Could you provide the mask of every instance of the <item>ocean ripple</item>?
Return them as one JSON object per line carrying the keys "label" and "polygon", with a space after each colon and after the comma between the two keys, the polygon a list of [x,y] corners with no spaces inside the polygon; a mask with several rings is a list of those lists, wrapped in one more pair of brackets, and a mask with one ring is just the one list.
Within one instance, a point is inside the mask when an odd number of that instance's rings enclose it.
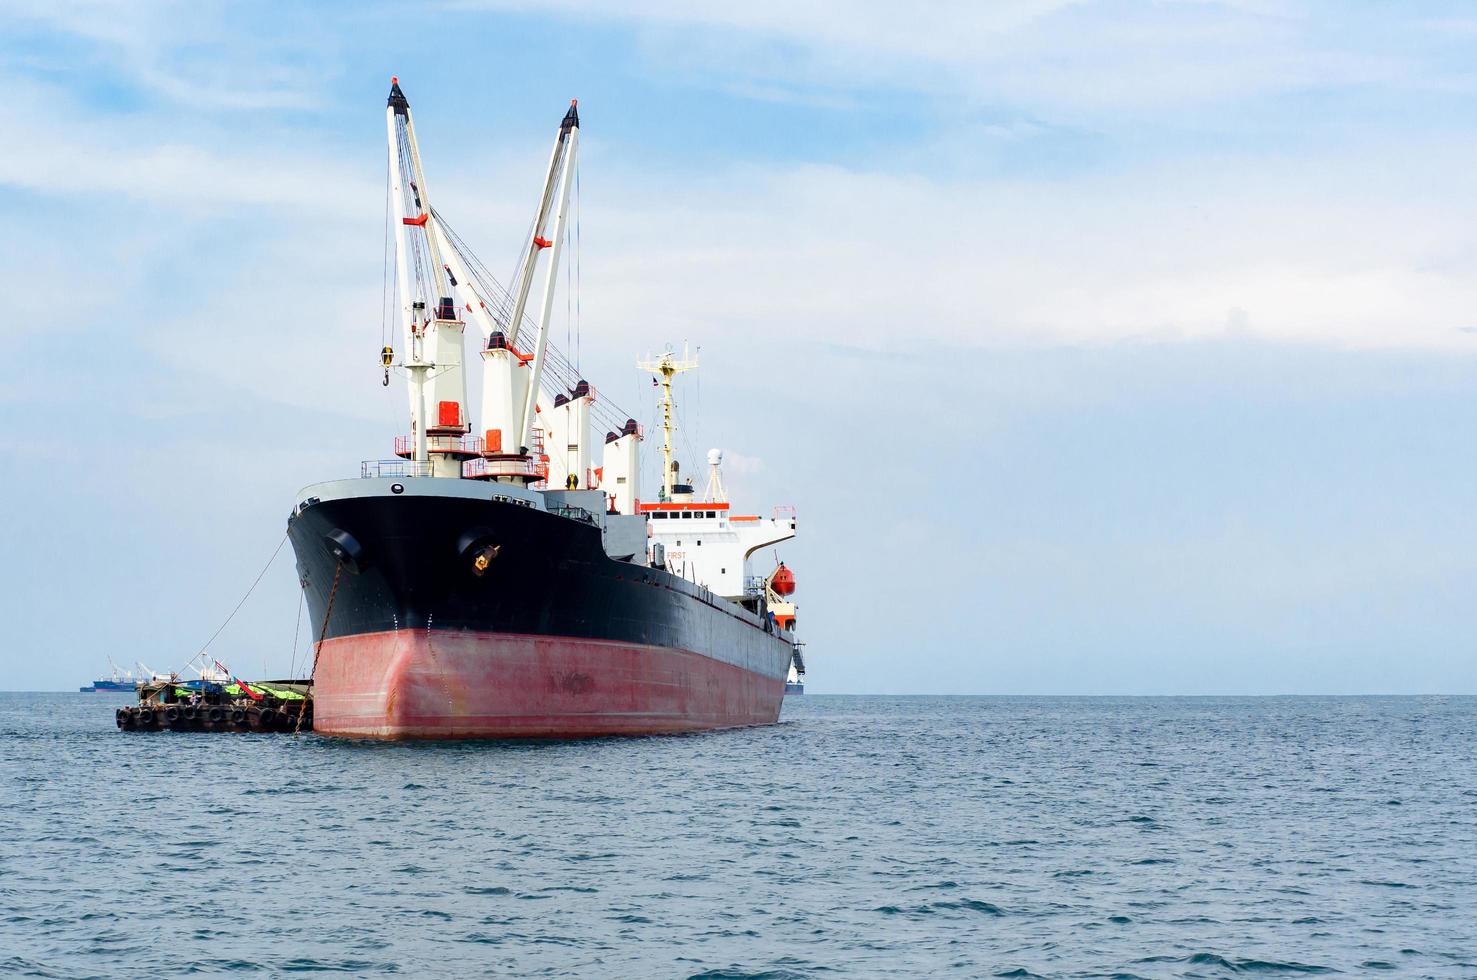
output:
{"label": "ocean ripple", "polygon": [[1263,977],[1339,974],[1477,977],[1476,700],[1405,698],[1250,699],[802,698],[789,700],[780,726],[697,736],[529,745],[503,742],[401,745],[304,738],[117,733],[108,696],[0,694],[0,826],[0,977],[106,977],[191,974],[762,978],[859,977]]}

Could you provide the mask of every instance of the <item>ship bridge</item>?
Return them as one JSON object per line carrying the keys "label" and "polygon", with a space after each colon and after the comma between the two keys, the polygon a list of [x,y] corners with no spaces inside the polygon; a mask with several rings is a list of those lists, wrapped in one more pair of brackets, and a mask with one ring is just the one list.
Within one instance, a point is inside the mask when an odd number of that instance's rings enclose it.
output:
{"label": "ship bridge", "polygon": [[793,507],[777,507],[770,517],[733,514],[727,501],[640,503],[639,510],[647,518],[650,544],[662,546],[665,565],[672,572],[727,598],[737,600],[745,596],[749,558],[760,549],[796,536],[797,518]]}

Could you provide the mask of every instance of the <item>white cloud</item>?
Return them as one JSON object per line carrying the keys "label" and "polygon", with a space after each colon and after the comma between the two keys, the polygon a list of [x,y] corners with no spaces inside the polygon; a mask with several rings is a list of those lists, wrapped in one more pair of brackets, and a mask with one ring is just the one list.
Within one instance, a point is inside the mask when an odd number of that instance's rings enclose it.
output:
{"label": "white cloud", "polygon": [[[1266,340],[1354,347],[1472,348],[1477,291],[1477,253],[1459,216],[1477,204],[1469,146],[1434,142],[1380,148],[1352,160],[1342,148],[1296,155],[1212,156],[1058,180],[999,178],[967,167],[934,175],[815,165],[730,166],[705,174],[653,176],[592,139],[584,186],[582,301],[587,346],[641,349],[668,339],[744,336],[760,349],[822,343],[872,348],[930,343],[964,346],[1090,344],[1242,334]],[[0,109],[0,128],[13,137],[0,163],[0,183],[65,204],[71,215],[43,225],[0,275],[29,323],[47,312],[38,282],[73,281],[80,323],[118,309],[162,361],[295,406],[342,411],[362,395],[361,356],[377,339],[382,158],[369,140],[348,150],[288,126],[263,135],[217,123],[182,128],[169,115],[89,111],[58,89],[18,79]],[[1044,2],[941,8],[928,30],[890,6],[862,5],[844,17],[833,7],[651,5],[629,14],[612,4],[596,13],[667,23],[695,23],[956,65],[1033,49],[1028,33],[1053,18],[1081,15],[1089,5]],[[523,228],[546,150],[538,133],[488,151],[466,143],[447,153],[436,133],[423,135],[439,206],[499,273]],[[109,19],[98,7],[61,6],[54,15],[35,5],[28,14],[128,49],[168,50],[182,36],[210,36],[220,18],[168,27],[168,7]],[[1195,27],[1208,38],[1257,47],[1259,31],[1287,32],[1299,7],[1206,5],[1218,20]],[[1183,37],[1186,27],[1152,29],[1125,22],[1118,58]],[[1093,45],[1066,37],[1040,67],[1096,65]],[[187,311],[160,308],[160,280],[189,283],[197,298]],[[272,352],[273,367],[241,364],[240,351]],[[1005,123],[994,136],[1029,137],[1033,123]]]}
{"label": "white cloud", "polygon": [[1232,328],[1263,339],[1364,347],[1470,346],[1471,310],[1477,302],[1477,262],[1455,202],[1477,203],[1477,190],[1456,157],[1433,148],[1413,150],[1450,163],[1412,178],[1443,181],[1441,199],[1423,199],[1409,188],[1349,175],[1335,160],[1261,163],[1256,179],[1244,174],[1257,161],[1226,160],[1189,173],[1157,172],[1107,176],[1064,183],[868,174],[833,168],[739,170],[677,189],[626,186],[587,203],[585,297],[587,322],[642,325],[669,337],[741,332],[770,345],[786,337],[878,347],[923,340],[968,345],[1090,343],[1219,335]]}
{"label": "white cloud", "polygon": [[858,85],[931,94],[1055,114],[1058,119],[1085,118],[1106,110],[1138,112],[1199,105],[1289,90],[1375,83],[1436,86],[1448,83],[1454,69],[1441,73],[1394,42],[1389,29],[1358,34],[1343,6],[1308,0],[1179,0],[1148,4],[1074,0],[1013,0],[901,4],[872,0],[826,0],[800,4],[771,0],[748,3],[592,0],[461,0],[454,8],[553,13],[584,22],[600,18],[637,27],[651,60],[665,73],[682,72],[732,91],[756,91],[771,99],[821,100],[847,97],[828,90]]}
{"label": "white cloud", "polygon": [[319,217],[325,212],[350,213],[364,202],[381,199],[383,159],[347,160],[316,144],[311,134],[277,132],[272,140],[214,125],[189,128],[168,117],[87,112],[59,89],[18,80],[9,84],[10,97],[0,104],[0,130],[8,135],[6,154],[0,155],[0,185],[64,197],[108,195],[161,206],[160,219],[171,220],[185,212],[211,214],[260,204],[308,211]]}
{"label": "white cloud", "polygon": [[[90,46],[91,53],[133,84],[178,106],[207,110],[248,110],[300,108],[316,104],[325,64],[333,59],[334,39],[313,28],[318,21],[308,11],[285,7],[267,9],[248,4],[238,7],[216,0],[8,0],[4,13],[12,31],[41,30]],[[26,51],[31,62],[62,71],[77,71],[74,51],[32,46]]]}
{"label": "white cloud", "polygon": [[749,455],[729,450],[724,450],[722,465],[725,472],[745,476],[756,474],[764,470],[764,461],[761,457]]}

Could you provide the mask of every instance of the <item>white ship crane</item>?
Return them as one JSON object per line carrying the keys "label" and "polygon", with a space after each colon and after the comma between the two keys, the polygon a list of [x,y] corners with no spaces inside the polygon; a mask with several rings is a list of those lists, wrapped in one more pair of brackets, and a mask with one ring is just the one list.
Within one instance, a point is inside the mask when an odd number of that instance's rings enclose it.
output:
{"label": "white ship crane", "polygon": [[[523,446],[527,446],[531,440],[539,383],[544,364],[549,322],[552,313],[560,250],[565,236],[573,169],[577,158],[579,128],[576,102],[572,101],[557,137],[542,195],[533,238],[528,245],[511,320],[514,343],[517,336],[535,265],[544,249],[550,253],[546,262],[541,309],[533,352],[532,375],[524,401],[522,423],[517,430]],[[558,202],[552,239],[543,237],[549,214],[549,204],[555,193],[556,171],[558,176]]]}
{"label": "white ship crane", "polygon": [[[391,216],[396,245],[396,283],[405,354],[401,364],[411,378],[409,389],[413,446],[409,456],[438,475],[460,475],[460,460],[451,443],[467,431],[464,367],[462,361],[464,322],[459,319],[451,294],[451,275],[443,263],[439,237],[429,229],[430,201],[409,104],[394,77],[386,109],[390,180]],[[440,450],[436,466],[429,466],[432,448]]]}
{"label": "white ship crane", "polygon": [[[609,484],[614,505],[623,513],[634,514],[639,492],[637,455],[640,427],[616,406],[600,398],[576,368],[549,340],[561,254],[568,238],[571,193],[578,164],[579,116],[573,100],[558,127],[528,240],[520,245],[517,269],[510,288],[503,288],[429,200],[412,112],[395,78],[386,108],[390,156],[390,219],[395,239],[395,292],[405,351],[396,365],[392,348],[382,351],[384,367],[397,366],[407,374],[412,437],[397,441],[397,454],[411,461],[408,475],[464,476],[501,482],[589,488]],[[482,393],[480,413],[468,410],[462,347],[467,321],[475,323],[481,335]],[[603,459],[597,458],[592,425],[606,430]],[[533,311],[529,309],[536,279],[540,288]],[[469,420],[475,413],[480,424],[474,432]],[[557,444],[545,451],[545,435]]]}

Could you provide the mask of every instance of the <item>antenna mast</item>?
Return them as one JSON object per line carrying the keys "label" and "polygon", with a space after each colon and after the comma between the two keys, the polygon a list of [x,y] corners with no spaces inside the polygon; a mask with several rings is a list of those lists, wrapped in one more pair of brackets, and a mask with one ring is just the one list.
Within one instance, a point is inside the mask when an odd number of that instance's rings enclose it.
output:
{"label": "antenna mast", "polygon": [[665,351],[659,358],[649,358],[638,362],[637,367],[659,376],[663,394],[662,406],[663,412],[663,468],[660,501],[667,502],[671,500],[675,478],[672,468],[672,436],[676,429],[673,410],[672,379],[676,374],[697,369],[698,363],[697,358],[687,358],[687,348],[684,344],[683,358],[679,360],[672,350]]}

